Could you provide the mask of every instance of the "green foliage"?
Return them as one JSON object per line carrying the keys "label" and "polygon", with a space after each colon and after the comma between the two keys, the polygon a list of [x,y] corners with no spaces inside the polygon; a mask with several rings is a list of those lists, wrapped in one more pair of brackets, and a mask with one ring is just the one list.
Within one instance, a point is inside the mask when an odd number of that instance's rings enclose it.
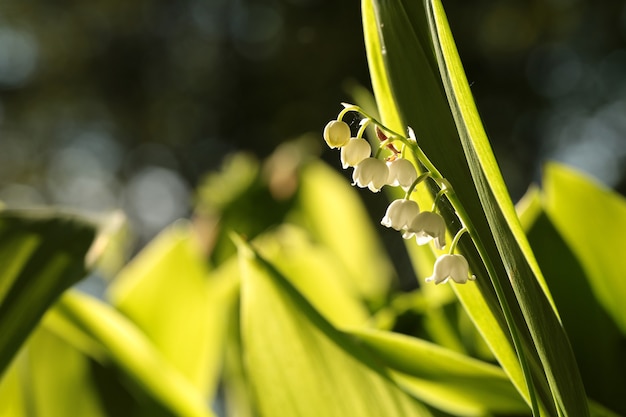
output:
{"label": "green foliage", "polygon": [[19,347],[25,340],[46,310],[64,290],[84,277],[86,273],[86,255],[94,239],[95,231],[92,225],[77,218],[48,211],[34,212],[17,212],[5,210],[0,212],[0,376]]}
{"label": "green foliage", "polygon": [[[0,220],[0,417],[45,416],[364,416],[613,416],[626,414],[626,366],[623,349],[626,320],[620,301],[626,294],[622,277],[626,208],[624,199],[560,165],[547,165],[542,190],[532,189],[515,212],[475,108],[440,1],[411,2],[399,1],[363,1],[363,24],[376,102],[383,125],[368,119],[390,135],[384,145],[402,146],[405,158],[432,175],[411,194],[424,210],[434,203],[447,222],[448,243],[463,224],[469,232],[458,240],[457,252],[467,258],[476,280],[465,284],[421,285],[441,251],[406,240],[406,250],[384,244],[360,198],[344,177],[313,157],[305,140],[287,144],[263,161],[237,154],[199,186],[193,220],[178,220],[149,243],[105,285],[101,299],[69,287],[88,273],[84,264],[95,265],[107,240],[102,231],[90,252],[96,229],[86,222],[52,211],[41,214],[1,211]],[[406,255],[420,284],[407,290],[399,288],[397,277]],[[400,134],[409,126],[416,132],[416,144]],[[390,198],[403,198],[401,190],[385,188]]]}

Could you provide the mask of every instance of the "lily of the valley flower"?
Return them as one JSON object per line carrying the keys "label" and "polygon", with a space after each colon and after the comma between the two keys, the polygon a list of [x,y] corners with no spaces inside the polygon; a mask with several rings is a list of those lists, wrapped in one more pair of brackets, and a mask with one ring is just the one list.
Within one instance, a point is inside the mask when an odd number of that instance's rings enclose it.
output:
{"label": "lily of the valley flower", "polygon": [[345,122],[338,120],[332,120],[325,126],[323,134],[324,139],[328,145],[332,149],[339,148],[347,144],[350,139],[351,133],[350,128]]}
{"label": "lily of the valley flower", "polygon": [[381,222],[382,225],[398,230],[406,229],[414,218],[419,214],[419,205],[414,201],[406,199],[400,199],[392,202],[388,207],[385,215]]}
{"label": "lily of the valley flower", "polygon": [[434,239],[434,244],[438,249],[442,249],[445,245],[445,232],[446,228],[444,219],[438,213],[425,211],[418,214],[411,222],[404,233],[402,238],[409,239],[415,236],[418,245],[423,245]]}
{"label": "lily of the valley flower", "polygon": [[356,166],[358,163],[371,156],[371,146],[365,139],[359,138],[351,138],[345,146],[341,147],[340,155],[343,168],[352,167]]}
{"label": "lily of the valley flower", "polygon": [[373,192],[378,192],[386,184],[388,176],[389,175],[387,166],[384,161],[372,157],[370,157],[363,160],[357,164],[353,172],[352,179],[353,177],[353,185],[363,188],[367,187]]}
{"label": "lily of the valley flower", "polygon": [[417,172],[413,164],[406,159],[398,158],[387,164],[389,169],[389,173],[388,184],[392,186],[401,186],[406,192],[410,187],[417,178]]}
{"label": "lily of the valley flower", "polygon": [[475,277],[469,275],[469,266],[467,260],[462,255],[456,254],[447,254],[439,257],[434,264],[434,268],[433,275],[425,279],[426,282],[434,282],[435,284],[444,283],[449,279],[453,279],[456,283],[463,284],[470,280],[475,280]]}

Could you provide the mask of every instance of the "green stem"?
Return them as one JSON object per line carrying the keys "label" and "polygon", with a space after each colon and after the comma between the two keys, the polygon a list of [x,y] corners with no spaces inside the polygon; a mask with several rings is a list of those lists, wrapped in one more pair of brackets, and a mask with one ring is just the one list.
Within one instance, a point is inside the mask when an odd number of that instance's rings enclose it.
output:
{"label": "green stem", "polygon": [[357,133],[357,138],[362,138],[363,134],[368,126],[371,122],[371,119],[367,118],[365,118],[361,123],[361,125]]}
{"label": "green stem", "polygon": [[429,172],[425,172],[421,174],[420,174],[415,181],[414,181],[406,192],[405,197],[405,199],[408,199],[411,194],[414,190],[416,186],[424,180],[430,177],[430,173]]}
{"label": "green stem", "polygon": [[460,239],[462,235],[468,231],[467,227],[463,227],[457,232],[452,241],[450,245],[449,252],[449,254],[453,254]]}
{"label": "green stem", "polygon": [[[504,290],[497,276],[496,270],[488,255],[486,248],[480,239],[467,213],[455,193],[449,193],[448,198],[458,217],[464,225],[464,229],[469,233],[490,278],[500,305],[522,370],[529,394],[533,416],[539,416],[540,414],[530,368],[524,352],[522,342],[514,321],[512,310],[506,299]],[[344,104],[345,108],[340,112],[340,117],[351,111],[358,112],[369,119],[382,129],[390,134],[389,140],[397,140],[409,147],[413,151],[415,158],[423,164],[432,179],[436,181],[441,190],[434,199],[445,189],[449,189],[449,184],[419,146],[416,140],[412,141],[402,135],[387,128],[356,105]],[[455,247],[457,242],[453,242]]]}
{"label": "green stem", "polygon": [[497,278],[497,274],[494,266],[490,259],[486,249],[475,229],[467,213],[455,194],[450,194],[448,199],[455,210],[459,218],[463,223],[473,242],[486,269],[496,293],[497,298],[501,306],[505,319],[524,377],[528,390],[532,408],[533,416],[540,416],[539,409],[529,364],[524,353],[521,339],[515,325],[512,310],[506,299],[503,287]]}

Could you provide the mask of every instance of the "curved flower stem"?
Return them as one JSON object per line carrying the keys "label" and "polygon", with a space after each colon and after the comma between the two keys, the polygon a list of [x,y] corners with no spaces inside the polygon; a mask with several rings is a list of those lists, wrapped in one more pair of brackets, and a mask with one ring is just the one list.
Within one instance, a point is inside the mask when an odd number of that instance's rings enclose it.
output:
{"label": "curved flower stem", "polygon": [[435,212],[438,205],[439,201],[443,195],[447,193],[449,189],[447,188],[441,188],[437,194],[435,196],[433,200],[433,204],[431,210],[433,212]]}
{"label": "curved flower stem", "polygon": [[366,118],[361,121],[361,125],[357,133],[356,137],[358,138],[362,138],[363,134],[368,126],[372,121],[370,118]]}
{"label": "curved flower stem", "polygon": [[457,232],[452,241],[450,245],[449,252],[448,251],[449,254],[453,254],[460,239],[462,235],[468,231],[467,227],[463,227]]}
{"label": "curved flower stem", "polygon": [[411,194],[414,190],[416,186],[427,178],[431,176],[429,172],[425,172],[421,174],[420,174],[405,193],[405,199],[408,199]]}
{"label": "curved flower stem", "polygon": [[[529,365],[525,355],[521,339],[516,327],[511,307],[506,299],[504,289],[497,277],[496,269],[490,258],[485,246],[482,242],[468,214],[455,193],[446,191],[452,191],[450,185],[422,150],[415,139],[411,140],[400,134],[386,127],[362,110],[359,106],[343,103],[344,108],[338,116],[338,120],[348,112],[353,111],[360,113],[382,129],[390,134],[388,141],[398,140],[413,152],[415,158],[423,164],[429,175],[439,186],[441,190],[435,197],[435,203],[437,203],[437,198],[446,193],[449,201],[464,226],[461,230],[469,234],[487,271],[488,275],[496,293],[497,298],[500,305],[522,370],[529,394],[533,416],[540,416],[539,408]],[[457,233],[450,248],[454,249],[462,233]],[[413,191],[413,185],[410,190]]]}

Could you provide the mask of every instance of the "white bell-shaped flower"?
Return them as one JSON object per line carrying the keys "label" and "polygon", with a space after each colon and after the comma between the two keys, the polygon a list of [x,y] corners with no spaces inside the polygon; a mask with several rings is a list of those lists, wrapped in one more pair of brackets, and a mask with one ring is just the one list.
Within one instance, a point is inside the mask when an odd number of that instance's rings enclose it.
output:
{"label": "white bell-shaped flower", "polygon": [[415,217],[419,214],[419,205],[414,201],[406,199],[399,199],[392,202],[388,207],[385,215],[381,222],[382,226],[390,227],[398,231],[407,228]]}
{"label": "white bell-shaped flower", "polygon": [[446,228],[444,219],[438,213],[425,211],[418,214],[411,222],[404,233],[402,238],[409,239],[415,236],[418,245],[423,245],[434,239],[435,246],[439,249],[443,249],[445,245],[445,234]]}
{"label": "white bell-shaped flower", "polygon": [[339,148],[347,144],[350,139],[351,135],[350,127],[346,123],[342,121],[336,120],[332,120],[325,126],[323,134],[324,139],[328,145],[332,149]]}
{"label": "white bell-shaped flower", "polygon": [[340,155],[343,168],[351,167],[355,167],[358,163],[371,156],[371,146],[365,139],[359,138],[351,138],[346,145],[341,148]]}
{"label": "white bell-shaped flower", "polygon": [[388,176],[388,168],[384,161],[371,157],[370,157],[363,160],[357,164],[353,172],[352,179],[353,177],[353,185],[363,188],[367,187],[373,192],[378,192],[386,184]]}
{"label": "white bell-shaped flower", "polygon": [[475,277],[469,275],[469,266],[467,261],[464,256],[457,254],[447,254],[439,257],[434,264],[434,270],[432,275],[424,280],[427,282],[434,282],[436,284],[445,283],[449,279],[453,279],[456,283],[463,284],[470,280],[475,280]]}
{"label": "white bell-shaped flower", "polygon": [[417,178],[417,172],[413,164],[406,159],[398,158],[388,163],[387,163],[389,170],[388,184],[392,186],[401,186],[406,192]]}

